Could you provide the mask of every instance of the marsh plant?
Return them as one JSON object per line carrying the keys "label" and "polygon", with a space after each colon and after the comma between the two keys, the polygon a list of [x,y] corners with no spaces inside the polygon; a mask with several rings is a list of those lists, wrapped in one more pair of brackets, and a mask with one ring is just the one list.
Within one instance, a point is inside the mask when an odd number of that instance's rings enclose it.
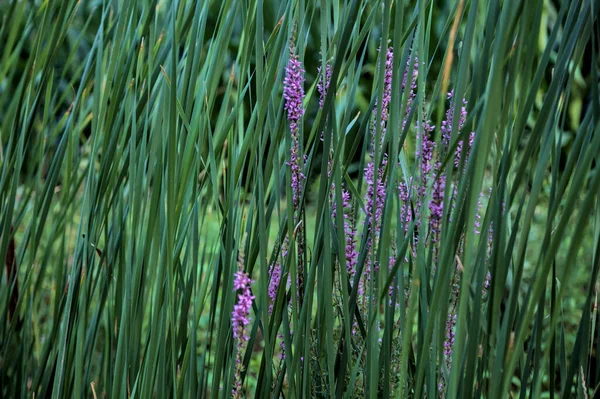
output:
{"label": "marsh plant", "polygon": [[593,0],[435,1],[356,0],[288,1],[91,1],[0,1],[0,259],[5,260],[0,287],[0,397],[85,397],[420,398],[593,397],[599,387],[597,281],[600,264],[600,188],[599,3]]}

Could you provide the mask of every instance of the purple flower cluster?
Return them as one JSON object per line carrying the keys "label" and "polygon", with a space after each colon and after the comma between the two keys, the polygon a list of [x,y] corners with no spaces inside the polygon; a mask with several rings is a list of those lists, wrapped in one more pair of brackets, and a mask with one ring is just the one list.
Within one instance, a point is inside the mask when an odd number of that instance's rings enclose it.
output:
{"label": "purple flower cluster", "polygon": [[[321,67],[318,68],[318,73],[322,76],[319,80],[317,84],[317,88],[320,95],[319,100],[319,108],[322,109],[324,105],[325,98],[329,87],[331,76],[331,67],[329,63],[327,63],[325,69],[325,73],[321,74]],[[328,177],[330,177],[331,167],[331,154],[332,148],[329,148],[329,154],[330,159],[328,165]],[[321,132],[320,140],[323,141],[324,139],[324,131]]]}
{"label": "purple flower cluster", "polygon": [[[467,115],[467,101],[463,99],[454,116],[455,101],[460,101],[451,90],[447,95],[449,105],[438,131],[425,116],[415,122],[417,132],[414,169],[402,164],[403,177],[393,182],[387,173],[388,162],[398,162],[388,157],[389,144],[385,140],[386,134],[392,131],[390,124],[394,52],[390,46],[380,56],[383,64],[383,86],[369,122],[368,155],[362,172],[366,188],[363,208],[352,206],[352,196],[345,182],[340,185],[342,200],[339,205],[335,199],[335,185],[331,183],[333,145],[324,149],[324,156],[328,157],[327,179],[330,186],[329,203],[333,222],[341,224],[343,214],[343,226],[337,226],[337,232],[344,235],[344,254],[348,275],[353,283],[357,279],[358,302],[363,309],[373,300],[367,290],[371,276],[381,268],[390,267],[397,258],[410,256],[396,252],[394,232],[390,241],[389,264],[378,264],[372,255],[381,247],[381,231],[388,184],[395,184],[398,190],[400,227],[406,234],[411,223],[415,225],[415,235],[412,239],[410,250],[416,251],[416,240],[433,252],[433,267],[437,266],[443,223],[455,213],[450,207],[456,194],[455,178],[466,171],[458,170],[470,154],[475,134],[461,134],[466,125]],[[293,47],[285,71],[283,98],[290,131],[290,152],[288,164],[291,172],[292,204],[290,215],[296,228],[285,237],[280,257],[269,269],[270,279],[268,294],[270,299],[269,314],[273,313],[273,308],[279,286],[286,283],[282,278],[282,267],[288,255],[289,246],[294,238],[298,249],[298,297],[301,304],[303,289],[303,252],[305,248],[301,214],[301,198],[305,184],[302,137],[300,126],[305,111],[303,107],[305,96],[303,85],[305,81],[303,66]],[[408,126],[409,117],[415,106],[419,60],[413,52],[404,66],[404,76],[400,75],[402,95],[407,104],[403,117],[398,123],[404,131]],[[443,356],[449,371],[455,337],[457,314],[456,305],[461,272],[458,267],[452,278],[451,298],[445,323]],[[330,85],[332,67],[326,62],[324,69],[319,68],[316,85],[319,96],[319,108],[323,108]],[[234,334],[238,340],[246,339],[242,329],[248,322],[249,306],[245,314],[241,294],[234,310]],[[367,256],[363,275],[357,276],[358,257],[357,238],[358,231],[369,236],[364,236]],[[441,171],[442,162],[447,156],[453,157],[454,166]],[[477,234],[481,229],[480,200],[474,227]],[[280,358],[286,357],[281,331],[277,340],[281,347]],[[390,286],[389,293],[406,292],[406,287]],[[489,271],[484,280],[483,293],[491,286]],[[444,376],[440,375],[440,393],[445,387]],[[457,140],[456,149],[450,151],[451,140]],[[364,218],[364,225],[357,229],[357,221]],[[236,289],[245,290],[242,283],[236,283]],[[451,198],[444,198],[447,189]],[[289,311],[290,304],[286,304],[284,311]],[[458,128],[452,131],[453,122]],[[247,302],[251,305],[253,296]],[[289,325],[290,331],[296,326]],[[440,327],[444,328],[442,318]],[[352,330],[356,332],[356,323]]]}
{"label": "purple flower cluster", "polygon": [[[457,264],[451,285],[452,286],[450,310],[447,316],[444,346],[444,354],[448,371],[450,371],[451,367],[453,349],[455,341],[455,327],[457,320],[456,307],[459,293],[460,275],[461,271],[459,265]],[[444,390],[444,381],[443,376],[441,375],[439,389]]]}
{"label": "purple flower cluster", "polygon": [[[448,146],[450,142],[454,113],[454,92],[452,89],[447,95],[447,99],[450,100],[450,105],[446,112],[446,119],[442,123],[441,129],[442,133],[442,140],[445,146]],[[467,114],[466,107],[467,103],[466,99],[463,99],[463,104],[461,108],[461,112],[458,127],[458,132],[462,131],[463,128],[466,121]]]}
{"label": "purple flower cluster", "polygon": [[250,322],[250,312],[254,298],[250,290],[250,286],[253,282],[245,272],[241,270],[235,273],[234,284],[234,290],[238,291],[237,302],[234,306],[232,317],[233,335],[237,345],[236,365],[235,369],[234,384],[232,394],[234,398],[239,398],[243,397],[241,376],[242,368],[242,358],[245,347],[249,338],[246,334],[245,328]]}
{"label": "purple flower cluster", "polygon": [[234,290],[239,291],[237,304],[234,305],[234,309],[232,313],[232,319],[234,338],[241,341],[245,341],[249,338],[245,334],[245,326],[250,323],[249,315],[253,299],[255,298],[251,293],[250,286],[253,282],[245,272],[241,271],[235,272],[234,286]]}
{"label": "purple flower cluster", "polygon": [[[269,314],[271,314],[275,303],[278,288],[281,282],[281,264],[285,262],[288,254],[287,249],[287,238],[282,247],[281,258],[281,262],[277,261],[270,266],[269,271],[270,280],[268,290],[268,295],[270,300],[269,309]],[[289,277],[288,280],[289,283]]]}
{"label": "purple flower cluster", "polygon": [[402,128],[404,130],[408,121],[408,116],[410,113],[412,108],[412,104],[416,96],[417,81],[418,73],[418,57],[414,56],[414,61],[412,56],[408,59],[405,72],[403,78],[402,86],[402,90],[405,90],[408,78],[409,73],[409,69],[412,63],[412,68],[410,88],[408,92],[407,105],[403,121]]}
{"label": "purple flower cluster", "polygon": [[446,334],[444,344],[444,355],[445,355],[448,368],[450,368],[451,362],[451,358],[453,350],[455,339],[455,327],[457,319],[456,313],[455,313],[454,309],[447,315],[446,328]]}
{"label": "purple flower cluster", "polygon": [[427,184],[431,176],[432,172],[437,173],[436,166],[440,166],[433,161],[434,151],[436,146],[431,136],[431,132],[436,128],[427,121],[422,124],[422,130],[418,128],[417,135],[417,143],[420,143],[420,151],[418,148],[416,152],[416,157],[420,162],[420,167],[421,185],[417,191],[419,204],[419,208],[425,195]]}
{"label": "purple flower cluster", "polygon": [[350,193],[343,189],[342,194],[343,205],[345,210],[344,217],[345,249],[346,266],[350,279],[354,278],[355,273],[358,262],[358,254],[356,246],[356,229],[354,225],[354,221],[351,215],[352,207]]}
{"label": "purple flower cluster", "polygon": [[301,153],[299,131],[299,122],[304,113],[303,102],[305,94],[303,87],[305,71],[297,55],[292,53],[289,59],[284,80],[284,89],[283,96],[285,100],[285,107],[290,128],[291,141],[290,158],[289,165],[291,169],[291,173],[294,211],[298,209],[302,189],[305,178],[301,168]]}
{"label": "purple flower cluster", "polygon": [[[453,310],[448,314],[446,322],[446,326],[444,346],[444,355],[446,363],[446,366],[449,372],[451,365],[451,360],[455,338],[455,327],[457,319],[455,309],[451,309]],[[443,373],[440,373],[440,376],[438,386],[438,390],[442,398],[446,387],[446,381]]]}
{"label": "purple flower cluster", "polygon": [[[439,166],[439,162],[434,162],[434,158],[435,142],[431,139],[431,134],[434,130],[435,126],[431,125],[428,121],[424,121],[421,125],[417,125],[417,148],[415,152],[415,157],[418,163],[420,179],[416,180],[419,182],[416,187],[412,187],[415,197],[415,227],[420,227],[421,221],[421,214],[426,197],[428,184],[431,179],[438,180],[436,176]],[[443,209],[443,189],[442,187],[441,198],[437,199],[438,203],[433,207]],[[437,188],[441,188],[441,184],[438,183]]]}
{"label": "purple flower cluster", "polygon": [[[446,113],[446,118],[442,123],[441,129],[442,133],[442,142],[446,149],[450,146],[451,140],[452,127],[454,116],[454,93],[452,89],[448,94],[447,97],[450,101],[450,105]],[[467,112],[466,108],[467,102],[463,97],[458,126],[458,134],[463,130],[467,116]],[[457,147],[455,152],[454,165],[458,168],[460,164],[463,145],[463,140],[458,140]],[[474,139],[474,132],[470,132],[469,136],[467,154],[468,158]]]}
{"label": "purple flower cluster", "polygon": [[284,91],[283,95],[285,100],[285,107],[288,117],[288,121],[296,124],[289,127],[292,132],[298,129],[297,124],[305,112],[303,108],[304,92],[303,86],[304,80],[304,70],[302,64],[297,55],[292,53],[290,56],[286,70],[286,75],[284,79]]}
{"label": "purple flower cluster", "polygon": [[488,271],[484,280],[482,294],[482,296],[485,296],[489,288],[491,279],[491,273]]}
{"label": "purple flower cluster", "polygon": [[[365,169],[365,180],[367,184],[366,212],[367,216],[367,225],[373,234],[378,234],[377,230],[381,221],[386,197],[386,182],[384,178],[385,167],[388,161],[384,158],[381,166],[377,171],[377,176],[375,176],[375,169],[373,161],[368,163]],[[375,218],[375,223],[373,226],[373,215]]]}
{"label": "purple flower cluster", "polygon": [[[380,225],[386,198],[386,180],[384,179],[385,167],[387,163],[387,155],[383,154],[380,165],[375,165],[375,157],[376,149],[381,151],[389,113],[388,109],[391,99],[393,67],[393,50],[391,47],[387,49],[386,55],[384,83],[382,101],[380,110],[376,107],[374,113],[376,115],[375,122],[372,129],[371,146],[371,155],[372,159],[367,164],[364,170],[364,178],[367,185],[366,202],[366,225],[367,229],[371,234],[367,242],[367,247],[369,251],[374,251],[379,233],[379,229]],[[380,142],[376,142],[377,118],[380,118],[382,131]],[[367,274],[369,274],[371,265],[369,261],[367,265]],[[373,266],[377,269],[377,265]]]}
{"label": "purple flower cluster", "polygon": [[[415,227],[420,228],[421,210],[425,207],[429,209],[428,220],[428,236],[434,248],[435,255],[443,218],[444,198],[446,183],[446,177],[441,169],[441,161],[450,144],[453,116],[453,91],[450,91],[447,96],[450,101],[450,106],[446,112],[446,116],[440,128],[442,136],[441,141],[443,147],[438,149],[433,139],[435,127],[426,120],[421,123],[417,123],[417,147],[415,151],[415,157],[419,166],[419,174],[420,178],[415,181],[411,180],[411,184],[401,181],[399,187],[399,196],[401,203],[401,221],[405,224],[405,233],[412,218],[409,205],[412,200],[415,204]],[[458,125],[459,131],[464,127],[467,115],[466,107],[467,103],[464,99]],[[461,139],[457,145],[454,163],[458,168],[463,144]],[[469,156],[475,135],[471,132],[468,143],[467,156]],[[417,62],[414,63],[413,81],[416,76]],[[425,204],[429,187],[431,187],[431,196]],[[456,195],[456,186],[452,183],[452,194]],[[411,85],[409,101],[414,97],[410,97],[414,90]],[[480,223],[478,218],[475,223]],[[412,199],[410,193],[415,197]]]}
{"label": "purple flower cluster", "polygon": [[[331,67],[328,62],[325,67],[325,73],[321,75],[321,80],[320,78],[317,84],[317,89],[320,95],[319,100],[319,108],[321,109],[323,108],[326,95],[329,88],[331,76]],[[318,68],[318,73],[321,74],[321,67]]]}
{"label": "purple flower cluster", "polygon": [[[443,211],[444,203],[443,205],[445,186],[446,180],[446,176],[438,173],[433,182],[432,191],[432,197],[429,203],[429,209],[430,213],[429,218],[429,232],[431,236],[431,241],[433,245],[437,244],[439,240],[440,231],[443,215]],[[433,248],[436,252],[437,255],[437,248]]]}
{"label": "purple flower cluster", "polygon": [[[289,166],[291,170],[291,181],[294,225],[298,225],[300,220],[300,199],[302,194],[304,182],[306,178],[302,171],[302,160],[304,157],[302,154],[300,138],[299,122],[304,113],[303,102],[305,95],[303,87],[305,72],[297,54],[293,53],[293,47],[290,51],[290,55],[284,80],[284,90],[283,95],[285,102],[285,107],[290,128],[290,137],[291,141]],[[302,226],[296,230],[297,234],[296,238],[298,259],[298,298],[302,302],[303,294],[303,270],[304,238]]]}
{"label": "purple flower cluster", "polygon": [[[389,114],[389,105],[391,101],[392,88],[393,66],[393,48],[389,47],[386,52],[386,56],[384,74],[384,82],[382,100],[381,109],[379,110],[381,113],[381,125],[382,129],[385,129]],[[377,115],[377,109],[376,107],[375,115]],[[373,133],[375,133],[375,129],[373,129]],[[384,136],[382,133],[382,137]]]}
{"label": "purple flower cluster", "polygon": [[268,295],[270,299],[269,310],[269,314],[273,313],[272,312],[276,297],[277,292],[281,279],[281,267],[279,262],[274,262],[269,269],[270,280],[268,290]]}
{"label": "purple flower cluster", "polygon": [[404,226],[404,232],[407,233],[409,225],[412,220],[412,213],[410,205],[410,195],[409,188],[412,184],[412,178],[408,184],[403,181],[400,182],[398,188],[399,194],[399,198],[401,202],[400,213],[400,219]]}

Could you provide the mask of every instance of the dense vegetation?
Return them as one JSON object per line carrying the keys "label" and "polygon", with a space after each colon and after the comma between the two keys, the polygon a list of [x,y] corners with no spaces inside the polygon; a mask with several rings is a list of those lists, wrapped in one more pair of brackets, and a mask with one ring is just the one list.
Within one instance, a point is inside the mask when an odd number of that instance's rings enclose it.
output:
{"label": "dense vegetation", "polygon": [[456,0],[448,1],[346,0],[101,1],[10,0],[0,2],[0,257],[4,264],[0,292],[0,397],[161,397],[355,397],[542,398],[594,397],[600,382],[597,354],[600,331],[597,302],[600,261],[600,187],[599,2],[595,0]]}

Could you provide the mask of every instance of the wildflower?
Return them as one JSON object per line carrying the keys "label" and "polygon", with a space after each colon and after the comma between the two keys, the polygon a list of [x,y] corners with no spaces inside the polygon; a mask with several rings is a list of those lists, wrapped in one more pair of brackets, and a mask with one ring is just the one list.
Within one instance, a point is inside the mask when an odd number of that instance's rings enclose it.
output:
{"label": "wildflower", "polygon": [[402,204],[400,210],[400,219],[404,226],[404,232],[407,233],[409,225],[412,220],[412,214],[410,206],[410,202],[409,185],[405,182],[400,182],[398,187],[399,193],[399,198]]}
{"label": "wildflower", "polygon": [[[455,326],[457,321],[456,306],[458,299],[458,291],[459,267],[458,264],[452,283],[452,292],[451,307],[447,316],[445,333],[444,348],[444,354],[447,368],[449,373],[451,368],[453,348],[455,341]],[[441,374],[438,389],[441,393],[445,388],[445,379]]]}
{"label": "wildflower", "polygon": [[[447,99],[450,100],[450,105],[446,113],[446,119],[442,123],[441,129],[442,133],[442,140],[445,145],[449,145],[450,141],[453,121],[454,113],[454,92],[452,89],[447,95]],[[466,119],[467,115],[466,106],[467,102],[466,99],[463,99],[463,104],[461,108],[461,112],[458,127],[459,133],[463,129]]]}
{"label": "wildflower", "polygon": [[[441,129],[442,133],[442,142],[447,150],[451,141],[452,126],[454,117],[454,98],[453,100],[454,93],[452,89],[447,95],[447,97],[450,101],[450,105],[446,113],[446,118],[442,123]],[[458,126],[458,134],[463,130],[467,116],[467,112],[466,108],[467,102],[463,97]],[[455,153],[454,162],[455,167],[459,167],[461,160],[463,141],[459,139]],[[468,157],[471,148],[474,141],[474,131],[469,134],[467,157]]]}
{"label": "wildflower", "polygon": [[453,309],[447,316],[446,329],[446,337],[444,343],[444,353],[446,357],[446,361],[449,366],[451,363],[451,358],[454,344],[455,340],[455,333],[454,328],[456,324],[457,317]]}
{"label": "wildflower", "polygon": [[[288,119],[290,122],[297,123],[303,115],[304,111],[302,103],[304,98],[304,91],[303,86],[304,80],[304,70],[302,64],[297,55],[292,53],[288,62],[286,69],[286,75],[284,79],[284,90],[285,108],[288,114]],[[296,130],[297,126],[291,126],[292,131]]]}
{"label": "wildflower", "polygon": [[[368,228],[374,233],[377,233],[377,228],[381,221],[386,194],[386,184],[384,178],[384,168],[388,161],[384,158],[382,161],[382,165],[377,172],[377,176],[375,176],[374,163],[369,161],[365,169],[365,180],[367,184],[367,195],[366,204]],[[372,217],[375,216],[375,225],[372,225]]]}
{"label": "wildflower", "polygon": [[235,273],[234,286],[234,290],[238,291],[237,302],[234,306],[232,317],[233,335],[237,345],[236,360],[234,380],[234,384],[232,394],[234,398],[239,398],[243,397],[241,375],[243,364],[242,366],[243,353],[249,338],[246,334],[245,328],[250,322],[250,310],[252,306],[252,302],[255,298],[250,291],[250,286],[253,282],[245,272],[241,270]]}
{"label": "wildflower", "polygon": [[297,210],[302,190],[302,181],[306,179],[302,172],[300,163],[301,153],[299,138],[299,122],[304,113],[303,105],[304,93],[303,85],[304,79],[304,69],[296,54],[291,54],[286,69],[286,75],[284,81],[284,91],[283,96],[285,100],[285,107],[290,128],[291,141],[290,158],[289,165],[291,169],[293,200],[294,210]]}
{"label": "wildflower", "polygon": [[402,130],[404,130],[408,121],[408,116],[412,109],[412,104],[416,96],[417,83],[418,71],[418,57],[414,56],[414,60],[410,57],[409,57],[403,78],[402,86],[402,90],[405,90],[408,78],[409,70],[412,64],[412,68],[410,88],[408,92],[407,105],[402,125]]}
{"label": "wildflower", "polygon": [[[432,197],[429,203],[429,209],[430,213],[429,218],[429,233],[431,236],[431,243],[436,245],[439,240],[442,219],[443,217],[444,195],[446,179],[446,175],[437,173],[438,174],[433,182],[432,191]],[[437,248],[435,248],[436,252]]]}
{"label": "wildflower", "polygon": [[389,105],[391,101],[392,84],[393,68],[393,48],[389,47],[387,50],[386,55],[384,78],[383,94],[381,109],[381,125],[384,129],[388,119],[389,113]]}
{"label": "wildflower", "polygon": [[488,271],[486,274],[486,276],[483,285],[483,289],[482,296],[485,296],[489,288],[491,279],[491,273]]}
{"label": "wildflower", "polygon": [[303,87],[304,79],[304,70],[302,64],[292,46],[284,80],[284,91],[283,96],[285,100],[285,108],[287,112],[287,118],[289,123],[291,143],[289,164],[291,171],[291,180],[293,211],[293,218],[294,224],[300,226],[297,230],[298,278],[298,295],[301,302],[304,290],[303,261],[304,242],[303,229],[299,224],[300,214],[299,210],[300,200],[303,188],[303,182],[306,178],[302,171],[301,161],[303,158],[301,151],[301,147],[299,129],[299,122],[305,112],[302,105],[305,95]]}
{"label": "wildflower", "polygon": [[[319,80],[317,84],[317,88],[320,95],[319,100],[319,108],[323,109],[325,98],[329,87],[331,76],[331,66],[327,63],[325,68],[325,72]],[[328,166],[328,178],[330,175],[331,159],[330,160]],[[324,142],[324,131],[321,132],[320,140]],[[331,154],[332,148],[329,148],[329,154],[330,158],[331,158]],[[321,74],[321,67],[318,68],[318,73]]]}
{"label": "wildflower", "polygon": [[447,318],[446,327],[446,338],[444,342],[444,352],[446,359],[448,370],[450,370],[452,353],[454,345],[455,335],[455,327],[457,318],[456,313],[456,308],[459,292],[460,268],[460,264],[457,264],[451,284],[452,288],[451,299],[451,308]]}
{"label": "wildflower", "polygon": [[[393,50],[391,47],[387,49],[386,56],[383,93],[381,107],[379,111],[375,110],[375,115],[379,115],[382,131],[380,141],[376,142],[376,118],[372,129],[371,146],[371,155],[372,159],[366,166],[364,172],[367,185],[366,212],[366,217],[367,229],[372,233],[367,243],[367,247],[370,251],[374,250],[385,202],[386,192],[386,183],[384,179],[384,173],[387,162],[386,154],[382,154],[381,165],[375,165],[375,158],[376,148],[381,152],[388,115],[388,109],[391,99],[392,80],[393,68]],[[367,275],[370,269],[370,264],[367,267]]]}
{"label": "wildflower", "polygon": [[[346,266],[350,279],[354,278],[355,268],[358,262],[358,253],[356,250],[356,233],[350,213],[351,211],[351,196],[349,191],[342,189],[342,203],[344,210],[345,255],[346,261]],[[331,66],[327,63],[325,67],[325,72],[317,84],[317,88],[320,95],[319,105],[322,110],[329,86],[331,77]],[[332,206],[332,217],[335,221],[336,213],[336,203],[333,198],[335,184],[332,182],[330,189],[330,199]],[[331,169],[332,163],[330,158],[328,165],[327,177],[331,178]],[[320,139],[323,140],[323,132]],[[321,69],[319,66],[319,73],[321,73]]]}
{"label": "wildflower", "polygon": [[[435,142],[430,138],[430,133],[434,130],[435,126],[431,125],[428,121],[424,121],[421,129],[417,129],[417,143],[421,142],[416,151],[416,158],[419,162],[420,183],[416,189],[416,205],[415,226],[419,228],[421,220],[421,211],[425,198],[428,184],[433,172],[433,175],[437,174],[440,164],[433,162],[433,158],[435,146]],[[439,207],[443,204],[440,203],[436,205]]]}
{"label": "wildflower", "polygon": [[435,142],[431,139],[430,134],[436,128],[427,121],[425,121],[422,125],[422,131],[418,129],[417,138],[418,142],[420,138],[421,143],[420,152],[418,149],[415,156],[419,159],[420,157],[420,168],[421,176],[424,182],[425,182],[433,168],[434,165],[432,161],[435,147]]}
{"label": "wildflower", "polygon": [[[328,62],[325,67],[325,72],[319,80],[317,84],[317,89],[320,95],[319,102],[319,108],[322,109],[324,105],[325,98],[329,87],[331,76],[331,67]],[[321,72],[321,66],[318,69],[319,75]]]}
{"label": "wildflower", "polygon": [[[451,365],[451,358],[454,344],[455,340],[455,336],[456,314],[453,308],[452,311],[448,314],[446,324],[446,331],[444,345],[444,354],[446,361],[446,365],[449,373]],[[446,388],[446,381],[444,375],[440,373],[440,377],[438,385],[438,390],[442,397]]]}
{"label": "wildflower", "polygon": [[343,189],[342,194],[343,206],[346,211],[344,215],[345,250],[346,266],[350,278],[352,279],[356,272],[356,267],[358,263],[358,253],[356,247],[356,229],[354,226],[353,219],[350,214],[351,210],[350,193]]}
{"label": "wildflower", "polygon": [[279,286],[281,279],[281,266],[279,262],[275,262],[269,269],[270,280],[268,290],[268,295],[270,299],[269,310],[269,314],[272,313],[273,307],[275,302],[277,290]]}

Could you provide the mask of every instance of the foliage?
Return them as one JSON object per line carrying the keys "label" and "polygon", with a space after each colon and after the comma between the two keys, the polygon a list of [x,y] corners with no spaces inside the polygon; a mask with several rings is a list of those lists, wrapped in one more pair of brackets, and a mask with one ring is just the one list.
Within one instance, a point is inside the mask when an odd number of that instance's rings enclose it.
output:
{"label": "foliage", "polygon": [[600,127],[598,2],[594,0],[550,0],[415,2],[356,0],[288,1],[11,1],[0,3],[0,253],[5,265],[0,286],[0,396],[5,397],[487,397],[591,397],[600,383],[596,354],[600,329],[596,300],[600,250]]}

